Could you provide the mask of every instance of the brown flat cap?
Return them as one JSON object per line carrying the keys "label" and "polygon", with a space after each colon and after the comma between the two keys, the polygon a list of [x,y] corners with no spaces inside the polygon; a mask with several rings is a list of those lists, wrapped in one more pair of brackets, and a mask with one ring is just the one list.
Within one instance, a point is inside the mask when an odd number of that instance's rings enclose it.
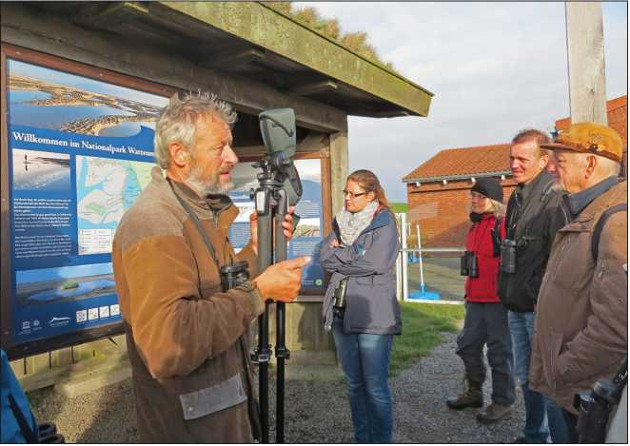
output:
{"label": "brown flat cap", "polygon": [[541,148],[553,150],[568,150],[585,153],[590,153],[608,158],[617,162],[621,162],[623,155],[623,144],[620,135],[612,128],[599,124],[591,122],[582,122],[570,126],[564,131],[560,132],[552,144],[540,144]]}

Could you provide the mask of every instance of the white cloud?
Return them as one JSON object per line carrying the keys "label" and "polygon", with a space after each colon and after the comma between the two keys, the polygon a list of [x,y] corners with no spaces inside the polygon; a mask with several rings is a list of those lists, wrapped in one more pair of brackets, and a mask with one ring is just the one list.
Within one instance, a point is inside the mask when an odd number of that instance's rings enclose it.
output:
{"label": "white cloud", "polygon": [[[406,192],[400,178],[443,149],[506,142],[519,130],[526,127],[535,127],[550,131],[556,120],[569,115],[564,3],[360,3],[328,2],[324,3],[301,3],[297,5],[314,6],[325,18],[338,18],[343,32],[365,31],[384,61],[392,62],[397,71],[412,81],[435,93],[428,118],[412,117],[388,119],[349,118],[350,169],[365,168],[375,170],[393,201],[406,201]],[[608,97],[612,98],[627,94],[627,3],[604,4],[605,53]]]}

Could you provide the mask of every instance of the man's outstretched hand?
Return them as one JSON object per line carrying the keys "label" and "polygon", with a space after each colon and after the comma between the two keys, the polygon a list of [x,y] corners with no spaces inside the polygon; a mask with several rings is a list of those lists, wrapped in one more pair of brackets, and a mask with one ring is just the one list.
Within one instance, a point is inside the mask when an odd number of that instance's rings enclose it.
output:
{"label": "man's outstretched hand", "polygon": [[310,262],[311,258],[307,256],[283,261],[269,266],[259,275],[253,280],[262,295],[265,299],[269,298],[275,301],[286,302],[292,302],[298,295],[301,285],[301,280],[302,268]]}

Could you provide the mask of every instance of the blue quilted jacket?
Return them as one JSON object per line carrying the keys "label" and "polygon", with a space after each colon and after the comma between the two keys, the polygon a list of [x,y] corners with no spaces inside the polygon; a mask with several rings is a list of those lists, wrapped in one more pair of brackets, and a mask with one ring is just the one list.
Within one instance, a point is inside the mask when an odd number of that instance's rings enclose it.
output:
{"label": "blue quilted jacket", "polygon": [[339,228],[336,220],[333,221],[333,230],[323,242],[320,254],[320,263],[324,269],[332,273],[325,296],[322,313],[326,329],[330,329],[333,320],[332,305],[332,297],[337,284],[344,278],[348,277],[346,292],[346,307],[343,322],[344,333],[387,334],[401,334],[402,327],[399,304],[396,298],[395,264],[400,246],[395,218],[391,212],[381,207],[368,227],[362,231],[353,244],[347,247],[330,247],[331,240],[339,239]]}

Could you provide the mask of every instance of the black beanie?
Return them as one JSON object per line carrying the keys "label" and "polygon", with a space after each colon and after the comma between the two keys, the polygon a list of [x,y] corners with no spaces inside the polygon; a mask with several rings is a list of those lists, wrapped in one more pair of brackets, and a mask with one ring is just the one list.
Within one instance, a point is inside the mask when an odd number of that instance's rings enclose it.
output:
{"label": "black beanie", "polygon": [[488,198],[492,199],[500,203],[504,202],[503,201],[503,191],[502,187],[500,183],[497,179],[491,178],[481,178],[476,180],[475,184],[474,184],[470,190],[481,194]]}

